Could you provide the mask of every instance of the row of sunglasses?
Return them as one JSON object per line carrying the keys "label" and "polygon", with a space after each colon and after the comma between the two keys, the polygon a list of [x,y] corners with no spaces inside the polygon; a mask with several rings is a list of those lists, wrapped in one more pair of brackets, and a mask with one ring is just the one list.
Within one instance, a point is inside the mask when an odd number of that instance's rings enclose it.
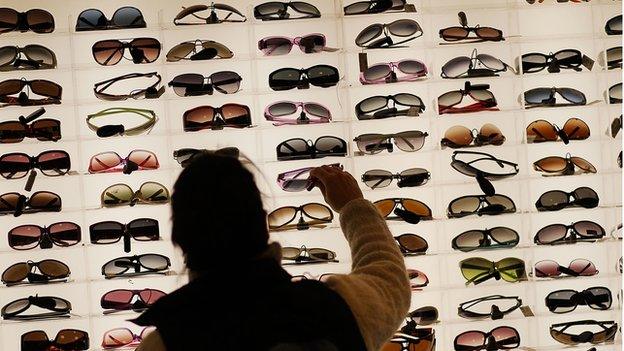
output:
{"label": "row of sunglasses", "polygon": [[[78,16],[75,27],[75,31],[84,31],[141,28],[146,28],[147,24],[140,10],[131,6],[125,6],[116,10],[109,20],[100,9],[90,9],[82,11]],[[195,5],[184,7],[175,17],[173,21],[174,25],[192,25],[211,24],[227,22],[245,22],[248,18],[236,8],[225,4],[213,3],[209,5]],[[15,31],[25,32],[29,30],[38,33],[50,33],[54,31],[55,25],[54,17],[48,11],[41,9],[32,9],[22,13],[10,8],[0,8],[0,17],[4,18],[0,29],[0,33]],[[268,2],[255,6],[253,12],[256,19],[264,21],[277,20],[288,20],[310,18],[321,18],[321,13],[317,7],[306,2],[296,1],[294,2]],[[468,38],[469,34],[473,32],[481,40],[499,41],[504,40],[502,31],[491,27],[477,25],[473,27],[469,26],[466,15],[460,11],[460,26],[454,26],[440,30],[441,37],[448,41],[456,41]],[[360,1],[349,5],[344,8],[344,15],[350,15],[379,13],[388,11],[397,12],[415,12],[414,5],[407,5],[405,1],[375,1]],[[617,35],[622,33],[621,20],[621,15],[611,18],[605,25],[605,32],[609,35]],[[377,23],[376,31],[380,35],[387,29],[395,35],[402,36],[408,36],[407,27],[396,27],[391,29]],[[526,0],[530,2],[535,0]]]}

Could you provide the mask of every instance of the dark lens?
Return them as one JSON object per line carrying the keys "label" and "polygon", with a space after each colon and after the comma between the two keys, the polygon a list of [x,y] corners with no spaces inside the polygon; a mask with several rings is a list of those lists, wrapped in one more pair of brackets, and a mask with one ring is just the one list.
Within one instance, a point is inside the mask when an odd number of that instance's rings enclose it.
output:
{"label": "dark lens", "polygon": [[597,193],[593,189],[586,187],[581,187],[576,189],[573,193],[576,203],[585,208],[594,208],[598,206],[599,200]]}
{"label": "dark lens", "polygon": [[259,48],[265,55],[270,56],[284,55],[289,53],[292,48],[292,42],[288,38],[280,37],[268,37],[270,38],[265,38],[259,41]]}
{"label": "dark lens", "polygon": [[455,238],[453,242],[456,248],[461,251],[468,252],[481,247],[482,243],[485,243],[485,235],[480,231],[474,230],[470,230],[460,234]]}
{"label": "dark lens", "polygon": [[134,62],[139,63],[150,63],[156,61],[160,55],[161,45],[159,41],[153,38],[138,38],[131,41],[131,45],[129,50]]}
{"label": "dark lens", "polygon": [[399,93],[394,96],[396,103],[401,105],[413,107],[419,107],[421,111],[424,110],[424,104],[421,99],[417,96],[412,94],[404,93]]}
{"label": "dark lens", "polygon": [[121,27],[145,27],[146,25],[141,12],[137,8],[131,7],[122,7],[115,11],[110,21],[115,25]]}
{"label": "dark lens", "polygon": [[14,153],[0,156],[0,175],[5,178],[10,179],[15,179],[22,178],[27,175],[31,168],[30,159],[28,155],[20,153]]}
{"label": "dark lens", "polygon": [[473,257],[464,260],[460,262],[460,267],[462,274],[467,281],[472,281],[476,280],[480,277],[484,276],[490,273],[494,268],[492,262],[483,258]]}
{"label": "dark lens", "polygon": [[61,278],[68,277],[70,273],[69,267],[60,261],[48,259],[43,261],[39,262],[38,267],[41,273],[52,279],[57,279]]}
{"label": "dark lens", "polygon": [[198,130],[212,126],[214,119],[215,115],[215,111],[213,107],[209,106],[200,106],[187,111],[186,111],[183,116],[184,131],[194,131]]}
{"label": "dark lens", "polygon": [[242,79],[236,72],[228,71],[221,71],[211,74],[210,78],[215,90],[225,94],[229,94],[236,93],[240,87],[240,83]]}
{"label": "dark lens", "polygon": [[13,30],[17,27],[18,23],[18,18],[19,14],[15,10],[8,8],[0,8],[0,33],[4,32],[8,32]]}
{"label": "dark lens", "polygon": [[418,151],[424,146],[425,138],[426,137],[424,133],[419,131],[409,131],[405,132],[399,133],[394,136],[396,146],[402,151],[411,152]]}
{"label": "dark lens", "polygon": [[173,88],[174,92],[180,97],[196,95],[201,91],[204,84],[204,77],[200,74],[188,73],[190,74],[182,74],[175,77],[170,84]]}
{"label": "dark lens", "polygon": [[285,159],[294,157],[311,156],[309,150],[309,146],[305,140],[301,139],[292,139],[281,143],[278,145],[277,150],[278,159],[286,158]]}
{"label": "dark lens", "polygon": [[524,95],[525,102],[528,104],[541,104],[547,102],[551,97],[552,90],[549,88],[536,88],[525,92]]}
{"label": "dark lens", "polygon": [[402,72],[409,75],[415,75],[419,76],[424,74],[426,72],[426,68],[423,63],[413,60],[405,60],[398,63],[398,69]]}
{"label": "dark lens", "polygon": [[417,309],[409,313],[409,316],[415,321],[417,325],[429,325],[437,321],[438,317],[438,311],[435,307],[431,306],[426,306]]}
{"label": "dark lens", "polygon": [[355,43],[359,46],[363,46],[375,38],[382,34],[383,30],[382,25],[376,23],[368,26],[361,31],[355,39]]}
{"label": "dark lens", "polygon": [[317,8],[311,4],[304,2],[290,2],[289,4],[298,12],[307,14],[311,15],[320,16],[320,12],[319,12],[318,8]]}
{"label": "dark lens", "polygon": [[[368,1],[360,1],[351,4],[345,7],[344,8],[344,14],[346,15],[350,15],[366,13],[369,8],[371,7],[372,3]],[[391,1],[384,1],[389,4],[388,9],[391,5]]]}
{"label": "dark lens", "polygon": [[446,130],[443,141],[443,145],[455,148],[469,146],[473,140],[473,136],[471,130],[461,125],[456,125],[458,126],[453,126]]}
{"label": "dark lens", "polygon": [[30,86],[33,93],[40,95],[60,99],[62,95],[62,90],[61,86],[55,83],[49,81],[43,80],[35,80],[31,82]]}
{"label": "dark lens", "polygon": [[581,276],[591,276],[599,273],[595,265],[591,262],[587,260],[583,259],[576,259],[570,263],[569,268]]}
{"label": "dark lens", "polygon": [[469,331],[461,334],[456,337],[454,342],[456,350],[472,350],[477,349],[485,344],[486,342],[484,333],[477,331]]}
{"label": "dark lens", "polygon": [[463,95],[460,91],[450,91],[439,96],[438,99],[438,104],[440,108],[446,108],[451,107],[458,104],[462,101]]}
{"label": "dark lens", "polygon": [[141,241],[151,241],[159,239],[159,230],[158,221],[153,219],[147,218],[132,220],[127,226],[129,234],[136,240]]}
{"label": "dark lens", "polygon": [[0,123],[0,143],[16,143],[22,141],[26,136],[26,127],[18,121],[9,121]]}
{"label": "dark lens", "polygon": [[258,5],[254,9],[254,11],[257,15],[262,16],[266,16],[273,15],[277,14],[286,10],[286,8],[285,4],[278,2],[269,2]]}
{"label": "dark lens", "polygon": [[500,60],[497,58],[490,55],[484,54],[480,54],[476,56],[480,62],[487,67],[491,69],[499,71],[500,70],[505,70],[507,66]]}
{"label": "dark lens", "polygon": [[375,154],[380,152],[386,149],[386,147],[382,145],[386,142],[390,142],[387,138],[380,134],[365,134],[357,137],[357,146],[360,151],[367,154]]}
{"label": "dark lens", "polygon": [[609,66],[609,69],[613,69],[616,68],[621,67],[622,61],[622,48],[623,47],[619,46],[618,47],[614,47],[607,50],[606,52],[607,62]]}
{"label": "dark lens", "polygon": [[551,293],[545,298],[545,302],[546,306],[551,312],[556,313],[565,313],[573,311],[577,306],[576,302],[573,298],[577,295],[577,292],[573,290],[559,290]]}
{"label": "dark lens", "polygon": [[24,250],[31,249],[37,246],[39,242],[40,238],[42,234],[42,228],[38,226],[34,225],[22,225],[12,229],[8,234],[8,238],[9,246],[14,249],[19,250]]}
{"label": "dark lens", "polygon": [[450,60],[442,67],[442,71],[446,77],[455,78],[467,73],[470,67],[471,61],[470,57],[463,56],[461,57],[457,57]]}
{"label": "dark lens", "polygon": [[369,187],[373,189],[378,188],[385,187],[391,184],[393,178],[393,174],[391,172],[383,170],[369,170],[364,173],[362,177],[364,183]]}
{"label": "dark lens", "polygon": [[319,104],[313,103],[305,103],[304,106],[305,111],[310,114],[310,115],[327,119],[331,118],[331,114],[329,110],[323,106]]}
{"label": "dark lens", "polygon": [[605,230],[599,225],[593,222],[589,221],[581,221],[574,223],[573,228],[579,236],[586,238],[602,238],[605,234]]}
{"label": "dark lens", "polygon": [[195,44],[186,42],[176,45],[167,52],[166,58],[168,62],[176,62],[187,57],[195,48]]}
{"label": "dark lens", "polygon": [[474,196],[466,196],[468,197],[463,197],[453,200],[449,205],[449,209],[451,214],[455,215],[476,213],[480,205],[480,201],[478,197]]}
{"label": "dark lens", "polygon": [[55,343],[62,349],[85,350],[89,348],[89,343],[88,334],[83,331],[71,329],[66,329],[59,331],[55,339]]}
{"label": "dark lens", "polygon": [[501,32],[493,28],[487,27],[479,27],[481,28],[477,28],[475,32],[478,37],[482,39],[489,40],[499,40],[503,37],[502,36]]}
{"label": "dark lens", "polygon": [[269,76],[269,86],[274,90],[286,90],[294,88],[298,85],[301,77],[301,74],[299,70],[292,68],[285,68],[272,72]]}
{"label": "dark lens", "polygon": [[247,127],[251,125],[251,118],[250,111],[248,107],[244,105],[234,104],[226,104],[221,107],[221,113],[226,126],[232,127],[236,127],[240,128]]}
{"label": "dark lens", "polygon": [[124,51],[123,43],[117,40],[103,40],[95,43],[92,48],[92,52],[97,63],[101,65],[115,65],[122,59]]}
{"label": "dark lens", "polygon": [[166,294],[161,291],[153,289],[146,289],[139,292],[140,299],[141,298],[146,304],[151,305],[153,304],[161,298],[166,295]]}
{"label": "dark lens", "polygon": [[280,102],[270,105],[267,109],[269,114],[274,117],[282,117],[291,115],[297,112],[297,107],[294,103],[290,102]]}
{"label": "dark lens", "polygon": [[96,223],[90,226],[90,238],[92,243],[101,244],[109,244],[114,243],[120,240],[124,233],[124,225],[120,223],[112,221],[105,221],[103,222]]}
{"label": "dark lens", "polygon": [[310,84],[317,86],[324,87],[328,87],[333,86],[337,84],[339,80],[339,74],[337,69],[331,66],[323,65],[317,65],[309,68],[307,73]]}
{"label": "dark lens", "polygon": [[[570,102],[574,104],[584,105],[586,103],[586,99],[583,93],[577,90],[569,88],[561,88],[560,87],[559,92],[563,98]],[[621,98],[621,94],[620,92],[620,96]]]}
{"label": "dark lens", "polygon": [[50,239],[58,246],[69,246],[76,245],[81,239],[81,231],[80,227],[76,224],[71,222],[60,222],[51,225],[48,229],[50,235]]}
{"label": "dark lens", "polygon": [[619,15],[612,18],[607,22],[606,26],[607,30],[607,34],[612,35],[622,34],[622,15]]}
{"label": "dark lens", "polygon": [[537,120],[528,125],[526,129],[527,137],[527,141],[530,142],[556,141],[558,139],[558,135],[556,130],[552,124],[544,120]]}
{"label": "dark lens", "polygon": [[469,32],[465,28],[461,27],[450,27],[452,28],[447,28],[441,31],[440,35],[444,40],[449,41],[456,41],[464,39],[468,36]]}
{"label": "dark lens", "polygon": [[503,326],[505,327],[500,327],[493,329],[490,333],[495,338],[496,344],[499,349],[512,349],[518,347],[520,344],[520,337],[517,331],[513,328]]}
{"label": "dark lens", "polygon": [[429,172],[425,169],[421,168],[411,168],[413,169],[408,169],[401,172],[398,184],[399,187],[410,187],[419,186],[425,184],[428,180],[429,176]]}
{"label": "dark lens", "polygon": [[94,9],[89,9],[80,13],[77,20],[76,29],[77,31],[84,30],[88,30],[101,29],[106,27],[107,21],[106,17],[100,10]]}
{"label": "dark lens", "polygon": [[579,67],[582,63],[582,56],[579,50],[563,50],[555,53],[555,58],[558,65],[563,68],[568,68]]}
{"label": "dark lens", "polygon": [[[609,98],[612,100],[622,100],[622,83],[619,83],[609,88]],[[617,101],[610,101],[613,103],[619,102]]]}
{"label": "dark lens", "polygon": [[388,29],[391,34],[396,36],[403,37],[407,37],[415,34],[421,30],[419,25],[416,21],[409,19],[404,19],[395,21],[388,25]]}
{"label": "dark lens", "polygon": [[545,68],[548,60],[546,56],[542,54],[537,53],[528,54],[522,55],[522,69],[524,73],[530,73],[540,71]]}
{"label": "dark lens", "polygon": [[365,80],[370,82],[371,81],[375,81],[386,78],[392,71],[391,67],[387,64],[378,64],[369,67],[362,73]]}
{"label": "dark lens", "polygon": [[335,253],[331,251],[326,249],[316,248],[310,248],[312,249],[308,249],[308,254],[309,252],[310,257],[317,259],[324,260],[331,260],[335,259]]}
{"label": "dark lens", "polygon": [[426,240],[419,236],[414,234],[404,234],[396,238],[398,242],[399,242],[403,249],[404,249],[411,253],[420,253],[426,251],[428,247]]}
{"label": "dark lens", "polygon": [[497,264],[497,269],[500,273],[502,279],[509,282],[516,282],[525,277],[526,275],[524,262],[522,260],[515,258],[507,258],[500,260]]}
{"label": "dark lens", "polygon": [[131,258],[121,257],[110,261],[103,266],[102,269],[103,274],[108,277],[117,276],[127,272],[130,268],[135,267]]}
{"label": "dark lens", "polygon": [[[4,46],[4,47],[0,47],[0,67],[3,66],[9,65],[14,62],[18,55],[18,52],[15,46]],[[0,16],[2,15],[0,12]],[[1,28],[0,31],[1,33]]]}
{"label": "dark lens", "polygon": [[388,102],[387,98],[383,96],[374,96],[365,99],[361,101],[358,105],[363,113],[369,113],[386,107]]}
{"label": "dark lens", "polygon": [[1,280],[6,284],[16,283],[21,281],[27,278],[27,277],[30,272],[30,268],[29,264],[23,262],[14,264],[5,270],[2,274]]}
{"label": "dark lens", "polygon": [[16,79],[10,79],[0,82],[0,96],[3,95],[5,96],[15,94],[20,92],[24,86],[24,82]]}
{"label": "dark lens", "polygon": [[318,138],[314,145],[316,149],[317,153],[317,157],[320,156],[334,155],[337,156],[344,156],[346,153],[346,143],[341,139],[334,137],[327,136]]}
{"label": "dark lens", "polygon": [[586,293],[586,301],[589,307],[593,309],[600,310],[606,310],[610,308],[612,304],[612,296],[611,292],[608,288],[602,287],[594,287],[584,291],[583,293]]}
{"label": "dark lens", "polygon": [[[31,124],[33,133],[37,140],[44,141],[56,141],[61,139],[60,121],[51,119],[43,119],[32,122],[32,126]],[[2,126],[0,123],[0,141],[2,138],[2,132],[1,130]]]}
{"label": "dark lens", "polygon": [[565,225],[559,224],[553,224],[540,229],[537,233],[535,237],[537,244],[550,244],[560,240],[564,239],[567,233],[567,229]]}
{"label": "dark lens", "polygon": [[50,176],[57,176],[65,174],[70,170],[71,164],[69,155],[63,151],[48,151],[40,154],[37,158],[38,169],[39,168],[43,174]]}
{"label": "dark lens", "polygon": [[324,36],[320,35],[313,34],[309,35],[299,38],[299,47],[303,52],[308,53],[314,53],[323,51],[326,45],[326,40]]}
{"label": "dark lens", "polygon": [[506,246],[516,245],[519,241],[519,236],[517,232],[509,228],[505,227],[497,227],[490,230],[490,235],[495,242],[499,245]]}
{"label": "dark lens", "polygon": [[562,191],[549,191],[541,195],[538,201],[538,210],[559,210],[566,207],[569,203],[569,199],[568,194]]}
{"label": "dark lens", "polygon": [[165,256],[154,254],[147,254],[140,257],[139,260],[140,264],[146,268],[151,270],[158,271],[166,270],[169,266],[169,262]]}
{"label": "dark lens", "polygon": [[37,33],[50,33],[54,31],[54,19],[52,15],[48,12],[44,10],[38,9],[32,9],[26,12],[26,17],[27,23],[31,30]]}
{"label": "dark lens", "polygon": [[101,197],[101,201],[103,206],[114,206],[129,203],[133,197],[134,192],[128,185],[122,184],[117,184],[110,186],[104,190]]}

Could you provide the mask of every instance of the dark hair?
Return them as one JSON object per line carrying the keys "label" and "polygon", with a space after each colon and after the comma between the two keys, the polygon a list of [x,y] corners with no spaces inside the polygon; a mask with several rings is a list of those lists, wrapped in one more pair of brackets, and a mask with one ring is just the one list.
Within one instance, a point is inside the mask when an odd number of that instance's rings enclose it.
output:
{"label": "dark hair", "polygon": [[267,249],[269,236],[266,221],[266,213],[263,207],[262,199],[253,175],[237,158],[206,153],[195,158],[181,173],[174,186],[171,200],[172,212],[172,242],[181,248],[185,255],[187,268],[198,271],[213,268],[225,261],[238,261],[250,259]]}

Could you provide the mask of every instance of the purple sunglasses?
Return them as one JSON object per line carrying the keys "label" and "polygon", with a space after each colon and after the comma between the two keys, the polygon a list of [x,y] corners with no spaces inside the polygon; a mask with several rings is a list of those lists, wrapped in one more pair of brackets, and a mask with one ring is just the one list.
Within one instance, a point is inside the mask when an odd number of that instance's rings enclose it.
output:
{"label": "purple sunglasses", "polygon": [[[312,102],[279,101],[269,105],[265,108],[264,115],[267,121],[273,121],[275,126],[285,125],[306,124],[317,124],[330,122],[332,118],[331,114],[328,108],[320,104]],[[296,113],[301,107],[301,112],[297,118]]]}
{"label": "purple sunglasses", "polygon": [[[377,84],[417,80],[427,75],[428,71],[426,65],[420,61],[413,59],[407,59],[397,62],[381,63],[370,66],[367,69],[360,73],[360,82],[363,84]],[[397,71],[404,75],[399,76],[397,75]]]}
{"label": "purple sunglasses", "polygon": [[[311,170],[318,167],[307,167],[299,169],[293,170],[278,174],[277,179],[277,183],[282,190],[290,192],[297,192],[302,191],[306,189],[311,189],[313,182],[310,178],[309,174]],[[343,168],[342,164],[335,163],[327,166]]]}
{"label": "purple sunglasses", "polygon": [[293,38],[277,36],[266,37],[258,41],[258,48],[267,56],[271,56],[284,55],[290,53],[294,44],[298,46],[303,53],[316,53],[325,51],[326,47],[326,39],[324,35],[319,33],[314,33],[303,36]]}

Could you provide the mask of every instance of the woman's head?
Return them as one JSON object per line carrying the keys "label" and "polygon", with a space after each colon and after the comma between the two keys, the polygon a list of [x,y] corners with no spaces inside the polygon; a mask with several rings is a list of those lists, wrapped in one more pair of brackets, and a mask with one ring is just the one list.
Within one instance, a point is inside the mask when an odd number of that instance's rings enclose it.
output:
{"label": "woman's head", "polygon": [[266,213],[263,208],[261,194],[254,180],[254,176],[237,158],[207,153],[197,157],[182,171],[173,188],[172,201],[172,241],[184,251],[187,266],[190,270],[197,271],[213,268],[220,262],[234,258],[241,260],[249,259],[261,253],[267,248],[269,235],[266,223]]}

